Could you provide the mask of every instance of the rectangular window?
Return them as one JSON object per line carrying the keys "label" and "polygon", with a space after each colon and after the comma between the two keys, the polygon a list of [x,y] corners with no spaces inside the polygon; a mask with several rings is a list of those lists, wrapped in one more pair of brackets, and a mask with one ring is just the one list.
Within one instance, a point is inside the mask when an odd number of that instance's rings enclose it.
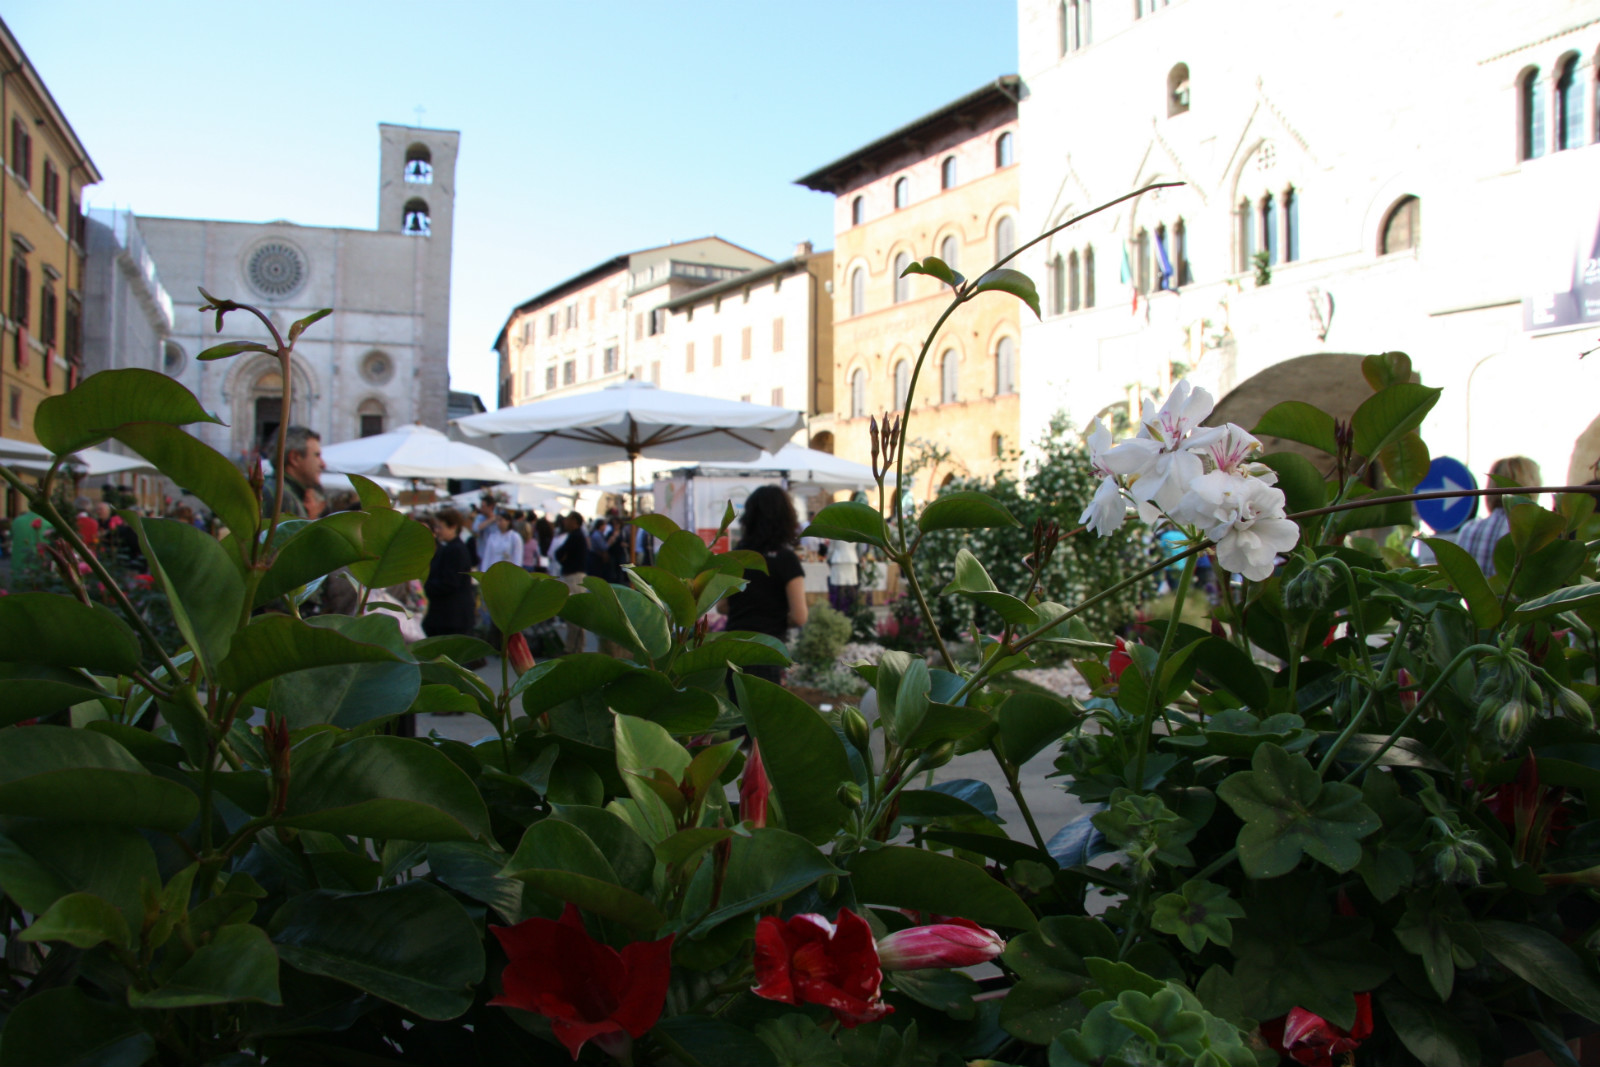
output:
{"label": "rectangular window", "polygon": [[713,340],[712,367],[720,367],[722,364],[722,339],[721,335],[716,335]]}
{"label": "rectangular window", "polygon": [[752,328],[746,325],[741,332],[741,359],[748,360],[752,357]]}
{"label": "rectangular window", "polygon": [[547,327],[547,336],[554,337],[557,331],[557,313],[553,311],[548,314]]}
{"label": "rectangular window", "polygon": [[783,352],[783,318],[778,318],[773,320],[772,333],[772,350],[775,354]]}
{"label": "rectangular window", "polygon": [[783,407],[783,387],[773,388],[771,395],[771,406],[776,407]]}
{"label": "rectangular window", "polygon": [[562,367],[562,385],[571,385],[576,383],[576,360],[566,360]]}
{"label": "rectangular window", "polygon": [[650,318],[649,335],[654,336],[659,335],[665,331],[668,311],[664,308],[657,308],[650,311]]}
{"label": "rectangular window", "polygon": [[617,346],[609,346],[604,349],[603,356],[603,372],[606,374],[616,373],[619,368],[619,355]]}
{"label": "rectangular window", "polygon": [[384,416],[380,414],[361,414],[360,419],[360,437],[365,438],[379,435],[384,432]]}
{"label": "rectangular window", "polygon": [[644,317],[643,313],[636,314],[635,331],[635,340],[641,340],[644,335]]}
{"label": "rectangular window", "polygon": [[661,376],[661,365],[660,361],[653,361],[651,365],[651,382],[659,387]]}
{"label": "rectangular window", "polygon": [[694,368],[695,347],[693,341],[686,344],[685,369],[686,373],[694,373]]}
{"label": "rectangular window", "polygon": [[8,418],[11,425],[20,427],[22,423],[22,393],[20,389],[14,386],[9,389],[8,402]]}
{"label": "rectangular window", "polygon": [[11,319],[19,325],[25,327],[29,325],[29,311],[31,274],[19,251],[14,248],[10,274],[9,313]]}
{"label": "rectangular window", "polygon": [[26,187],[31,187],[31,138],[24,120],[20,117],[13,117],[12,129],[10,168],[21,183]]}
{"label": "rectangular window", "polygon": [[545,387],[546,391],[552,391],[557,388],[557,368],[552,365],[546,369]]}
{"label": "rectangular window", "polygon": [[531,395],[534,390],[534,371],[531,369],[525,369],[523,377],[523,391],[524,395]]}
{"label": "rectangular window", "polygon": [[587,319],[592,322],[596,316],[596,298],[592,295],[588,298],[587,305]]}
{"label": "rectangular window", "polygon": [[741,402],[747,404],[752,402],[752,398],[751,394],[745,394],[740,397]]}
{"label": "rectangular window", "polygon": [[57,217],[59,213],[59,204],[60,182],[59,173],[52,162],[46,158],[43,165],[41,199],[45,211],[53,217]]}
{"label": "rectangular window", "polygon": [[58,300],[53,286],[47,283],[40,290],[41,299],[38,332],[38,340],[48,348],[53,347],[57,340],[57,310]]}
{"label": "rectangular window", "polygon": [[69,297],[64,320],[64,353],[68,360],[74,364],[80,364],[82,359],[82,311],[77,302]]}

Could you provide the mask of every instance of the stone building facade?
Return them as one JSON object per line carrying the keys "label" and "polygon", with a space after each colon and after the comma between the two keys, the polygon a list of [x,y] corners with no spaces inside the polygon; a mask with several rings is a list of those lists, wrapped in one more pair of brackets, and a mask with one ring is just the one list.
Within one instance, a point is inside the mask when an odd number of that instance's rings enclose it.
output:
{"label": "stone building facade", "polygon": [[1361,354],[1407,351],[1424,383],[1446,389],[1423,429],[1435,455],[1451,454],[1482,474],[1499,455],[1528,454],[1540,462],[1547,482],[1586,481],[1600,452],[1600,363],[1579,359],[1600,326],[1600,115],[1596,115],[1600,6],[1595,0],[1472,0],[1441,18],[1430,6],[1365,0],[1288,8],[1261,0],[1019,1],[1021,127],[1029,153],[1022,177],[1022,234],[1034,236],[1101,202],[1158,181],[1187,183],[1127,202],[1058,234],[1022,258],[1044,295],[1043,321],[1023,320],[1029,360],[1022,390],[1023,439],[1032,441],[1059,410],[1079,424],[1160,390],[1181,371],[1220,397],[1219,416],[1250,427],[1266,408],[1283,399],[1308,400],[1346,417],[1369,392],[1358,371]]}
{"label": "stone building facade", "polygon": [[[325,443],[335,443],[416,422],[443,430],[448,402],[448,332],[457,132],[383,124],[380,129],[379,216],[375,230],[301,226],[287,222],[251,223],[140,216],[138,224],[175,302],[175,320],[165,365],[228,425],[196,427],[197,436],[234,458],[246,462],[285,417],[320,432]],[[218,334],[213,315],[200,313],[199,289],[261,307],[279,330],[324,306],[335,314],[312,327],[296,346],[290,411],[282,411],[278,362],[264,354],[203,363],[193,357],[226,339],[262,339],[262,326],[247,314],[231,314]]]}
{"label": "stone building facade", "polygon": [[[948,305],[951,290],[930,277],[899,277],[906,264],[936,255],[965,275],[978,275],[1016,248],[1018,232],[1017,77],[1007,75],[799,179],[798,184],[835,196],[835,247],[833,259],[834,446],[839,455],[866,464],[870,455],[868,418],[902,408],[922,341]],[[983,294],[959,311],[939,332],[915,386],[910,438],[930,443],[938,456],[911,489],[924,500],[951,476],[989,476],[1011,465],[1018,444],[1021,343],[1018,300],[1003,294]]]}
{"label": "stone building facade", "polygon": [[[0,21],[0,114],[6,123],[0,141],[5,173],[0,178],[0,223],[4,229],[5,298],[0,323],[0,435],[35,442],[34,414],[41,400],[69,389],[83,375],[83,297],[86,263],[84,220],[80,207],[83,188],[102,178],[72,127],[8,27]],[[5,514],[16,514],[20,503],[16,493],[6,492]]]}

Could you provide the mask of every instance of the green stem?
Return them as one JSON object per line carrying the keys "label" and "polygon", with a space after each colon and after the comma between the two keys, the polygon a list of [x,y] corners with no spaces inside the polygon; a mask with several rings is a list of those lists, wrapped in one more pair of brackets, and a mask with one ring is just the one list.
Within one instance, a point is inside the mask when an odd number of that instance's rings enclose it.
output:
{"label": "green stem", "polygon": [[935,640],[946,669],[955,674],[957,667],[940,631],[938,625],[924,594],[912,563],[911,557],[909,553],[897,557],[912,592]]}
{"label": "green stem", "polygon": [[1435,694],[1473,653],[1495,653],[1501,650],[1496,646],[1484,644],[1474,644],[1462,650],[1451,661],[1429,689],[1391,733],[1384,743],[1342,780],[1348,782],[1365,773],[1398,739],[1427,706]]}
{"label": "green stem", "polygon": [[1348,619],[1351,630],[1355,633],[1359,650],[1370,676],[1371,668],[1370,650],[1367,643],[1367,636],[1360,610],[1359,590],[1353,572],[1346,562],[1336,556],[1330,555],[1319,560],[1316,565],[1327,564],[1341,571],[1345,579],[1349,603],[1349,614]]}
{"label": "green stem", "polygon": [[1048,848],[1027,802],[1020,781],[1018,769],[1000,755],[996,744],[991,744],[990,748],[1007,781],[1008,790],[1016,801],[1029,831],[1039,851],[1048,854]]}
{"label": "green stem", "polygon": [[1136,747],[1134,783],[1138,789],[1143,787],[1150,736],[1152,732],[1157,708],[1162,704],[1162,670],[1169,656],[1181,616],[1182,607],[1192,580],[1198,553],[1193,551],[1187,557],[1176,588],[1172,614],[1164,631],[1162,641],[1149,685],[1144,716]]}
{"label": "green stem", "polygon": [[1238,851],[1237,847],[1233,847],[1216,857],[1196,874],[1193,880],[1203,881],[1230,863],[1237,857]]}
{"label": "green stem", "polygon": [[1407,632],[1415,617],[1415,608],[1408,608],[1395,635],[1389,646],[1383,668],[1360,708],[1334,742],[1317,767],[1318,775],[1324,774],[1338,753],[1356,733],[1374,702],[1391,675],[1399,658]]}
{"label": "green stem", "polygon": [[659,1028],[651,1032],[653,1039],[669,1054],[687,1067],[701,1067],[701,1063],[678,1042]]}

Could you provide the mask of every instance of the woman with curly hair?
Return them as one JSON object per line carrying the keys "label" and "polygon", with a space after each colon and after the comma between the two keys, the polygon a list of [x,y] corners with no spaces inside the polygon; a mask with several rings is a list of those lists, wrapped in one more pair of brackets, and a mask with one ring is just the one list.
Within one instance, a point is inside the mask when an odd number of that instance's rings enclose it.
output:
{"label": "woman with curly hair", "polygon": [[[740,520],[741,536],[735,547],[760,553],[766,559],[767,573],[752,569],[743,572],[748,585],[718,605],[726,616],[729,630],[752,631],[785,640],[790,626],[805,626],[808,614],[804,590],[804,571],[794,548],[798,544],[799,522],[789,493],[776,485],[764,485],[753,491],[747,499]],[[756,665],[744,668],[747,674],[777,682],[781,679],[781,667]]]}

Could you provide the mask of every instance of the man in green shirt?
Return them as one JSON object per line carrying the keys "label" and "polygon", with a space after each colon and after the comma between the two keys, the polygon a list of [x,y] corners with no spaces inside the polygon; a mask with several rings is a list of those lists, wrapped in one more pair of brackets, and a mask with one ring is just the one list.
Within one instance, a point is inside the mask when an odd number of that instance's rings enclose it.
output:
{"label": "man in green shirt", "polygon": [[16,587],[28,572],[37,570],[41,565],[39,550],[44,540],[46,525],[42,517],[28,509],[13,517],[11,525],[11,584]]}
{"label": "man in green shirt", "polygon": [[[324,504],[320,489],[322,473],[325,469],[319,434],[303,426],[291,426],[286,433],[284,465],[284,485],[282,511],[283,517],[316,518],[322,514]],[[276,491],[276,475],[265,482],[262,502],[263,514],[270,515]]]}

